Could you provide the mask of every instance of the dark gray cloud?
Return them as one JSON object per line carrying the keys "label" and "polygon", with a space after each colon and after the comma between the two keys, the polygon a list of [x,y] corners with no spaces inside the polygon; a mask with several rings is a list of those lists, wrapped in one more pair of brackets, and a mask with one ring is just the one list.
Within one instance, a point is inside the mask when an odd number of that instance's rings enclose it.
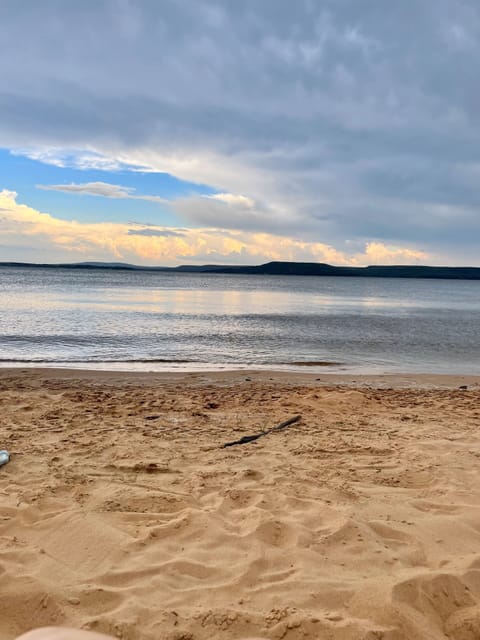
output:
{"label": "dark gray cloud", "polygon": [[480,164],[480,91],[478,80],[480,53],[480,6],[476,0],[407,0],[395,3],[382,0],[272,0],[233,2],[174,0],[131,2],[127,0],[69,3],[58,0],[6,0],[0,4],[0,145],[16,148],[34,147],[54,155],[68,149],[88,150],[122,163],[136,162],[249,197],[263,205],[251,211],[198,201],[178,207],[189,221],[227,227],[270,229],[334,244],[371,239],[419,245],[428,250],[444,252],[450,241],[456,243],[456,256],[480,237],[478,176]]}

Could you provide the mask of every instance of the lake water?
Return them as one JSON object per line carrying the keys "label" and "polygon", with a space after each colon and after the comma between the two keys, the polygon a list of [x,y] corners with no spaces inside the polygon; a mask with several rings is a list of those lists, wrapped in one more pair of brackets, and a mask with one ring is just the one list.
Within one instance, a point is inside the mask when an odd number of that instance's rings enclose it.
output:
{"label": "lake water", "polygon": [[251,367],[296,368],[302,363],[316,363],[311,370],[364,372],[426,372],[480,374],[480,281],[254,276],[95,270],[0,268],[0,360],[3,365],[81,366],[130,370],[211,369]]}

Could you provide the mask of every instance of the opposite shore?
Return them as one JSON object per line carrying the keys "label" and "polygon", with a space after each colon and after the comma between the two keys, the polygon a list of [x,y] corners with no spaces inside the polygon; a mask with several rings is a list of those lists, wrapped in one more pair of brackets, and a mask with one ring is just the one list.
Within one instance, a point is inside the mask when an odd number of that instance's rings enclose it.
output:
{"label": "opposite shore", "polygon": [[306,262],[274,261],[259,265],[182,265],[174,267],[137,265],[125,263],[91,262],[71,263],[42,263],[0,262],[0,268],[32,268],[94,270],[100,269],[107,270],[149,271],[179,273],[191,273],[229,275],[261,275],[284,276],[324,276],[337,277],[430,279],[465,280],[480,280],[480,267],[464,266],[396,265],[370,265],[361,267],[351,266],[337,266],[324,263]]}

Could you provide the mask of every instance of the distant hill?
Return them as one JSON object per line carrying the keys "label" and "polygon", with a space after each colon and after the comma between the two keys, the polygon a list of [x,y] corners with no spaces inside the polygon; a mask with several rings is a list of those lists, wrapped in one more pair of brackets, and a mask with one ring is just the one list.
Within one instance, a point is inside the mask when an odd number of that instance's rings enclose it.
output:
{"label": "distant hill", "polygon": [[[125,263],[109,262],[92,262],[70,263],[45,263],[7,262],[0,262],[0,268],[5,267],[30,268],[65,269],[74,269],[83,270],[94,269],[117,270],[129,270],[152,271],[176,271],[177,268],[154,266],[142,266]],[[196,269],[193,266],[192,270]]]}
{"label": "distant hill", "polygon": [[265,264],[249,266],[201,265],[183,265],[176,267],[150,266],[140,266],[124,263],[90,262],[59,264],[45,264],[14,262],[0,262],[0,268],[17,267],[42,268],[85,269],[100,269],[154,271],[230,274],[250,274],[288,276],[294,275],[307,276],[371,277],[380,278],[413,278],[446,279],[480,280],[480,267],[444,267],[407,265],[354,267],[334,266],[324,263],[296,262],[273,261]]}
{"label": "distant hill", "polygon": [[270,262],[262,265],[239,267],[218,267],[215,271],[219,273],[234,273],[276,275],[329,276],[407,278],[466,279],[480,279],[480,268],[474,267],[442,267],[407,265],[381,266],[374,265],[365,267],[344,267],[334,266],[324,263],[276,262]]}

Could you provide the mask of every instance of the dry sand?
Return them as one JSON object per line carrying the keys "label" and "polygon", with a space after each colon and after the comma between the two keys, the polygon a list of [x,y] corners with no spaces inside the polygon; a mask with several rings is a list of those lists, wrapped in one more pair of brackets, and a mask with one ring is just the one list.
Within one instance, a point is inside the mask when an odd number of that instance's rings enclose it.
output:
{"label": "dry sand", "polygon": [[[134,375],[52,370],[1,370],[0,375],[0,446],[12,451],[12,461],[0,470],[0,639],[8,640],[35,626],[57,624],[94,629],[129,640],[286,639],[450,639],[463,640],[480,638],[480,389],[475,380],[433,377],[371,378],[259,373]],[[275,424],[300,412],[301,422],[249,444],[222,450],[222,443]]]}

